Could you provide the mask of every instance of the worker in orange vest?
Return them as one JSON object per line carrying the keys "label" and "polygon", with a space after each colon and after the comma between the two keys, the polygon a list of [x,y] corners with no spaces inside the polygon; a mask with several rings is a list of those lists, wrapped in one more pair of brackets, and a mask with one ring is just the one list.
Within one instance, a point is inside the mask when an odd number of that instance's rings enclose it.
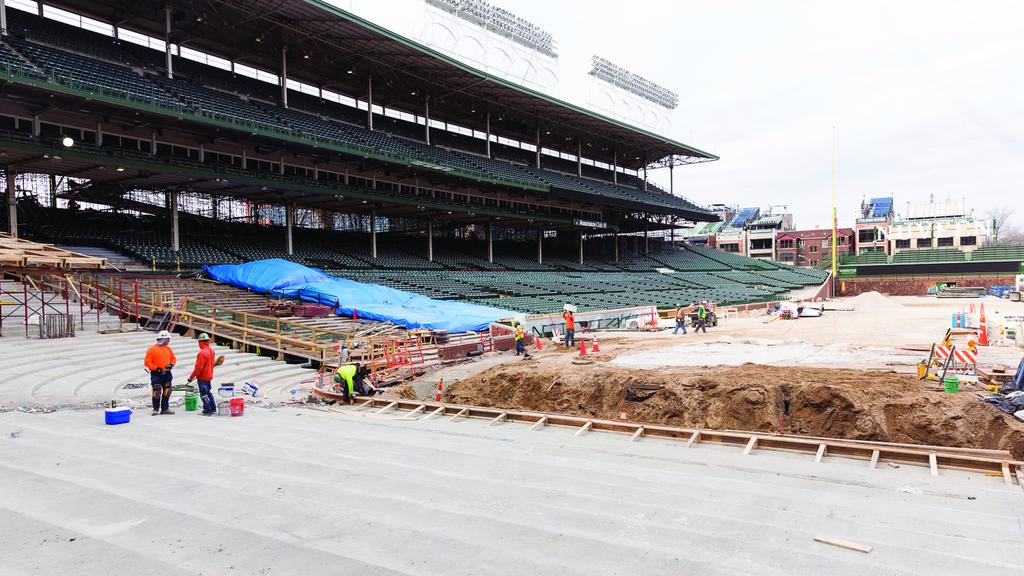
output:
{"label": "worker in orange vest", "polygon": [[175,355],[169,345],[170,335],[169,331],[163,330],[158,335],[155,343],[148,348],[144,361],[145,367],[149,370],[151,378],[153,415],[166,414],[175,414],[169,408],[172,383],[172,370],[176,362]]}
{"label": "worker in orange vest", "polygon": [[210,336],[204,332],[198,336],[198,345],[200,349],[197,355],[194,368],[188,379],[189,383],[197,379],[199,392],[203,405],[202,415],[209,416],[216,414],[216,402],[212,393],[212,382],[216,356],[214,351],[210,346]]}
{"label": "worker in orange vest", "polygon": [[575,347],[575,341],[574,337],[575,329],[575,321],[573,312],[569,310],[564,311],[562,316],[565,323],[565,336],[564,343],[566,348],[570,349]]}

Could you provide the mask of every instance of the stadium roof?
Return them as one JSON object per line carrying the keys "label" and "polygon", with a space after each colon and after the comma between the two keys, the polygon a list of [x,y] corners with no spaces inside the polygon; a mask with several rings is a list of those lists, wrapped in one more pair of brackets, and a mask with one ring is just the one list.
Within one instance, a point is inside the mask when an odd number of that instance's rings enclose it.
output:
{"label": "stadium roof", "polygon": [[[614,151],[618,166],[634,169],[672,154],[693,162],[717,160],[715,155],[585,109],[477,69],[429,47],[395,33],[321,0],[172,0],[172,42],[276,73],[280,68],[282,45],[289,48],[288,78],[363,99],[367,96],[367,78],[373,77],[373,103],[411,112],[423,111],[425,97],[429,95],[431,116],[483,132],[486,127],[486,113],[491,112],[491,133],[532,143],[539,129],[541,146],[575,154],[579,137],[586,157],[611,164]],[[163,38],[165,28],[164,0],[54,0],[48,4],[101,19],[125,28]]]}

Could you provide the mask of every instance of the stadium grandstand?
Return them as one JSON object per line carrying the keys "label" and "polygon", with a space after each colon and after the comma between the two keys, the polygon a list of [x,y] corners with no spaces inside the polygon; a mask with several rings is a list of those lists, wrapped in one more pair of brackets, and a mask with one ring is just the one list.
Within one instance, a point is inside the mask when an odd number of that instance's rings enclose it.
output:
{"label": "stadium grandstand", "polygon": [[[666,239],[660,232],[718,220],[710,210],[648,181],[646,168],[669,157],[682,164],[718,160],[712,154],[492,76],[327,3],[314,0],[175,0],[170,3],[6,0],[0,48],[0,154],[7,181],[8,231],[14,236],[119,255],[136,271],[189,271],[208,265],[279,257],[316,267],[336,276],[398,288],[444,300],[465,300],[529,313],[554,312],[570,299],[586,310],[653,304],[663,308],[702,297],[728,304],[777,300],[789,290],[824,282],[825,272],[789,268]],[[757,209],[744,209],[730,223],[757,217]]]}

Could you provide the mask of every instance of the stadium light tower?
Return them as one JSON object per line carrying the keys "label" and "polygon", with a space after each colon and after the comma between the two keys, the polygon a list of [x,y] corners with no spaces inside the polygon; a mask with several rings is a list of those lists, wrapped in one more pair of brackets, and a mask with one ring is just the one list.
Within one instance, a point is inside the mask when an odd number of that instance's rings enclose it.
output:
{"label": "stadium light tower", "polygon": [[626,91],[641,97],[669,110],[675,109],[678,105],[679,98],[677,93],[627,70],[597,55],[592,55],[592,68],[589,74],[601,80]]}

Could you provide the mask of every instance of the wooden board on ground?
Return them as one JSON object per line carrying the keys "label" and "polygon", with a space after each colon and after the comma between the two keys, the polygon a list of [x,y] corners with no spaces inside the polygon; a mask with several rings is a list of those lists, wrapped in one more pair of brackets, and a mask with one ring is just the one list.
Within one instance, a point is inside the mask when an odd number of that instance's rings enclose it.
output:
{"label": "wooden board on ground", "polygon": [[863,553],[869,553],[873,550],[873,546],[859,544],[845,540],[823,536],[817,536],[813,539],[817,542],[845,549]]}

